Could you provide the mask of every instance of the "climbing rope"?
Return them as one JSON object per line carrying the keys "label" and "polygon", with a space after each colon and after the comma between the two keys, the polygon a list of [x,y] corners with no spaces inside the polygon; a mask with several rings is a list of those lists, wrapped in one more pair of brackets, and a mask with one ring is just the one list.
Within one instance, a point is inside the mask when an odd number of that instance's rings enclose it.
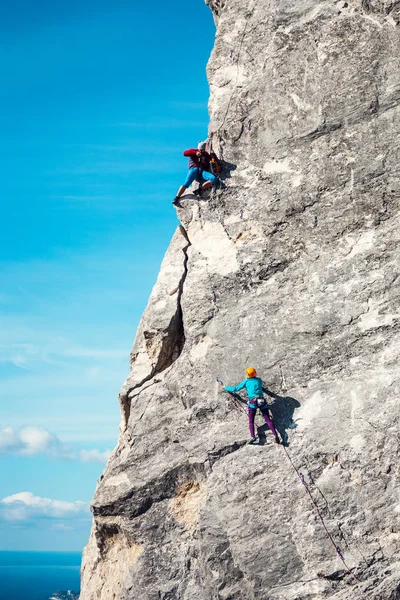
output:
{"label": "climbing rope", "polygon": [[[237,67],[236,80],[231,94],[229,99],[223,120],[219,127],[217,129],[217,133],[219,137],[218,131],[224,126],[229,112],[232,100],[237,88],[239,79],[240,61],[241,56],[242,48],[247,31],[249,20],[253,10],[256,4],[257,0],[249,0],[245,15],[246,15],[245,25],[243,31],[239,44],[239,47],[237,61]],[[230,57],[233,55],[231,50]]]}
{"label": "climbing rope", "polygon": [[[247,410],[244,405],[244,402],[243,404],[230,392],[226,392],[228,391],[224,390],[228,395],[230,401],[234,407],[234,408],[240,412],[247,414]],[[225,386],[224,385],[222,381],[218,378],[216,378],[216,381],[223,387]]]}
{"label": "climbing rope", "polygon": [[335,542],[332,536],[327,527],[323,517],[320,511],[317,503],[309,488],[309,487],[302,474],[295,465],[286,447],[283,444],[282,447],[289,461],[299,480],[304,487],[314,507],[316,513],[324,529],[326,534],[332,545],[336,553],[340,560],[343,564],[346,570],[357,583],[362,583],[356,576],[346,563],[340,548]]}
{"label": "climbing rope", "polygon": [[[286,447],[282,443],[281,445],[289,461],[289,462],[299,480],[305,489],[314,507],[314,509],[321,523],[326,534],[338,557],[344,566],[349,575],[358,583],[362,583],[347,564],[340,548],[335,542],[327,526],[316,501],[303,475],[295,465]],[[231,393],[227,392],[233,406],[239,411],[247,414],[247,411],[243,404],[239,402],[235,396]],[[216,378],[217,382],[222,386],[224,386],[223,382],[218,378]]]}

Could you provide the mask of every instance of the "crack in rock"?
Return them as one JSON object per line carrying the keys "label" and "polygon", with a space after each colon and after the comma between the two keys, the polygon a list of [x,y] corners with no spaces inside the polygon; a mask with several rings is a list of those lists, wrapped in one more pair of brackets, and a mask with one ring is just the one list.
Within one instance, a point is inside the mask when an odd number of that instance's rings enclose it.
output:
{"label": "crack in rock", "polygon": [[[134,395],[131,393],[138,389],[171,366],[179,357],[183,350],[185,342],[185,336],[182,305],[182,297],[184,285],[188,271],[188,249],[191,244],[184,229],[181,225],[178,230],[187,242],[181,249],[183,254],[182,271],[177,288],[177,298],[170,301],[175,302],[175,308],[167,327],[149,330],[144,325],[141,339],[134,344],[137,349],[132,355],[132,371],[120,393],[120,399],[122,418],[122,431],[126,431],[130,416],[131,402]],[[135,374],[136,364],[143,361],[143,356],[147,363],[152,359],[149,373],[133,385],[129,382]],[[161,269],[160,277],[164,273]],[[162,294],[166,294],[165,288]],[[146,321],[144,316],[142,321]],[[144,368],[148,369],[148,364]]]}

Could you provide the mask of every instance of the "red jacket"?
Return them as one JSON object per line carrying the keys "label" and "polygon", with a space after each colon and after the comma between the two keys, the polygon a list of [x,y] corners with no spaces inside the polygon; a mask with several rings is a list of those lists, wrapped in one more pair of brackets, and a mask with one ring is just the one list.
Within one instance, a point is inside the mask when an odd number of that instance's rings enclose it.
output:
{"label": "red jacket", "polygon": [[208,152],[203,152],[201,156],[197,156],[198,149],[189,149],[184,152],[183,155],[189,158],[189,163],[188,165],[189,169],[195,167],[199,167],[203,170],[210,171],[210,163],[211,157]]}

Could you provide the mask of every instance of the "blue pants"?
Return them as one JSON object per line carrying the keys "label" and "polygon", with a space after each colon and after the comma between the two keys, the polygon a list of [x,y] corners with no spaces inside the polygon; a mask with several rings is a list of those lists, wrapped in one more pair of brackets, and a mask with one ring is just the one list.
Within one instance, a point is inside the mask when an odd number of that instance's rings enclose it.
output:
{"label": "blue pants", "polygon": [[195,180],[200,183],[202,179],[215,183],[216,179],[215,175],[207,171],[203,171],[198,167],[193,167],[189,169],[185,182],[181,185],[186,188],[190,187],[190,186]]}

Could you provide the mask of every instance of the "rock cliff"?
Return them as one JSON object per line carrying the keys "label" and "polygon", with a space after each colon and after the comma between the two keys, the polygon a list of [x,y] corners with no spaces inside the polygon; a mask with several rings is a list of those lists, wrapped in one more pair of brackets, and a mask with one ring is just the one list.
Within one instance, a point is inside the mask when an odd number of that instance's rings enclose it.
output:
{"label": "rock cliff", "polygon": [[[94,527],[83,560],[81,600],[251,600],[356,599],[393,600],[400,599],[399,465],[400,301],[400,1],[389,0],[208,0],[217,26],[216,42],[208,67],[210,86],[210,132],[215,130],[214,141],[227,164],[221,188],[207,201],[183,198],[178,214],[182,225],[174,235],[141,322],[131,356],[132,369],[120,393],[122,419],[119,442],[98,485],[93,502]],[[261,445],[249,447],[246,417],[228,405],[215,377],[233,385],[241,380],[248,365],[254,365],[265,382],[275,422],[287,446],[275,446],[259,421]],[[288,455],[315,500],[321,516],[353,577],[333,547],[306,489],[297,476]]]}

